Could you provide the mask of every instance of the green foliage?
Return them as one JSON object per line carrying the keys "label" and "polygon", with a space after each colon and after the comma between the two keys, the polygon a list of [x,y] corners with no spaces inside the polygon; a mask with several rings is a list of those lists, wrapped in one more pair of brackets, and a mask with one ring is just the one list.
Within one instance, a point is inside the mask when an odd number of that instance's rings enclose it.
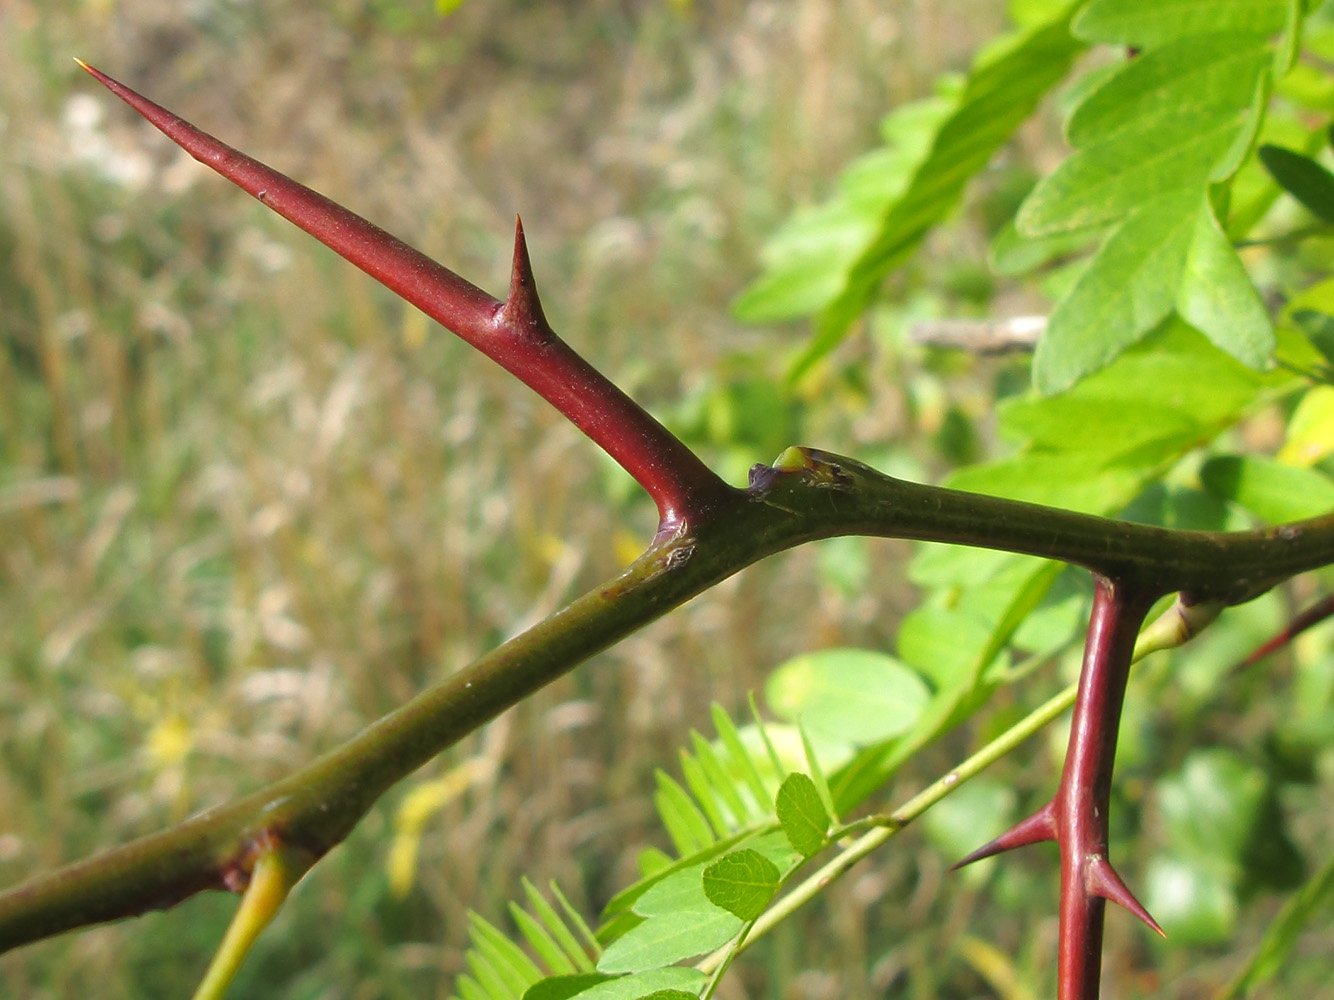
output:
{"label": "green foliage", "polygon": [[[1102,0],[1088,5],[1032,3],[1022,31],[985,51],[965,79],[943,78],[932,97],[898,108],[881,123],[883,145],[848,165],[828,202],[797,211],[764,248],[762,275],[735,301],[736,316],[754,323],[814,317],[814,331],[790,370],[873,415],[882,378],[907,387],[890,401],[916,419],[899,443],[863,436],[859,442],[915,469],[939,465],[928,444],[931,392],[984,461],[945,476],[953,487],[1183,527],[1229,527],[1250,518],[1273,524],[1334,508],[1334,286],[1328,278],[1325,224],[1334,221],[1334,181],[1324,164],[1334,91],[1320,62],[1333,48],[1328,20],[1306,22],[1301,2]],[[653,848],[641,856],[641,879],[611,899],[594,934],[562,898],[554,906],[527,881],[504,929],[472,913],[461,1000],[608,1000],[709,995],[717,980],[683,963],[713,952],[731,957],[820,853],[866,828],[840,819],[878,798],[905,763],[945,759],[921,750],[970,718],[976,723],[946,744],[953,753],[1050,682],[1034,672],[1077,644],[1088,587],[1061,567],[1022,557],[938,547],[920,551],[910,570],[923,598],[897,629],[893,653],[837,646],[782,661],[762,682],[771,721],[740,726],[714,705],[715,740],[692,731],[676,765],[657,769],[655,802],[671,855]],[[1255,892],[1290,888],[1301,866],[1274,803],[1279,792],[1314,782],[1317,753],[1331,735],[1328,646],[1300,651],[1290,699],[1300,710],[1273,728],[1296,778],[1257,751],[1181,750],[1144,720],[1145,735],[1128,752],[1160,849],[1146,867],[1149,906],[1180,942],[1228,942]],[[989,307],[990,274],[979,292],[894,301],[882,287],[936,233],[964,232],[963,246],[990,241],[994,270],[1029,296],[1048,295],[1052,313],[1033,368],[1037,393],[1016,391],[1018,367],[905,347],[897,326],[940,310]],[[301,541],[216,557],[213,537],[161,574],[136,510],[122,547],[114,492],[92,523],[59,528],[86,540],[84,575],[112,574],[93,542],[110,537],[130,604],[158,611],[150,593],[187,591],[187,638],[215,671],[222,590],[268,591],[249,565],[282,557],[322,584],[334,578],[325,552],[360,534],[340,524]],[[702,376],[677,419],[687,440],[718,449],[730,471],[767,456],[813,425],[816,407],[779,389],[757,355],[746,355],[730,371]],[[1073,155],[1030,190],[997,194],[987,166],[1021,150],[1011,139],[1066,78],[1078,55],[1093,45],[1135,46],[1137,54],[1106,53],[1059,98]],[[929,841],[956,857],[1014,816],[1018,795],[1005,779],[978,780],[925,815]],[[1302,927],[1324,919],[1334,868],[1326,862],[1272,924],[1236,990],[1264,988],[1278,977]],[[12,659],[50,687],[71,683],[46,625]],[[528,537],[488,553],[488,572],[508,580],[527,555],[545,586],[550,537]],[[241,340],[257,357],[202,365],[235,395],[273,363],[254,331]],[[838,600],[850,603],[883,568],[861,548],[825,575]],[[1227,646],[1210,650],[1214,679],[1183,681],[1213,691],[1253,630],[1254,608],[1232,612]],[[178,490],[175,465],[141,484],[139,503],[156,513],[207,489]],[[449,472],[432,466],[423,481],[392,475],[391,500],[427,495]],[[165,644],[147,611],[126,627],[125,646],[150,651]],[[520,614],[491,610],[483,587],[468,605],[497,636]],[[7,392],[35,351],[18,336],[0,371]],[[79,759],[102,760],[117,736],[72,736]],[[405,574],[394,615],[440,582]],[[333,411],[334,386],[291,402],[296,413]],[[844,340],[865,313],[870,345],[878,372]],[[472,484],[446,498],[458,508],[483,507]],[[49,405],[24,388],[20,425]],[[408,393],[397,386],[363,411],[391,410]],[[538,507],[550,491],[539,482],[512,504]],[[822,357],[843,364],[840,343],[853,359],[834,376],[816,370]],[[421,673],[436,669],[440,649],[411,654]],[[267,329],[269,317],[245,314],[246,331]],[[193,466],[198,445],[185,444],[176,466]],[[408,549],[430,533],[407,521]],[[17,758],[44,743],[27,739],[9,750]],[[421,680],[399,676],[385,700]],[[1258,854],[1265,836],[1278,845],[1278,858]],[[977,714],[997,693],[997,720]],[[98,412],[90,397],[77,419],[92,421]],[[432,354],[426,373],[453,370]],[[175,731],[163,720],[156,747]],[[1274,321],[1271,303],[1291,299]]]}
{"label": "green foliage", "polygon": [[1325,863],[1285,905],[1279,915],[1269,926],[1259,946],[1246,966],[1224,993],[1220,995],[1220,1000],[1232,1000],[1237,997],[1262,995],[1257,992],[1278,977],[1297,943],[1301,932],[1328,909],[1334,888],[1334,855]]}
{"label": "green foliage", "polygon": [[1280,186],[1316,216],[1327,223],[1334,223],[1334,174],[1309,157],[1280,146],[1267,144],[1259,147],[1258,154],[1265,167]]}
{"label": "green foliage", "polygon": [[745,921],[752,921],[764,912],[779,887],[782,873],[774,863],[753,848],[744,848],[729,853],[705,868],[702,877],[704,892],[710,902]]}
{"label": "green foliage", "polygon": [[890,147],[853,165],[841,180],[841,195],[823,209],[804,216],[778,236],[765,253],[770,273],[745,292],[737,304],[738,315],[749,320],[781,318],[819,309],[823,314],[817,336],[796,362],[791,375],[798,377],[837,345],[869,303],[884,278],[916,250],[925,234],[954,208],[966,184],[1031,113],[1039,99],[1064,76],[1081,46],[1068,32],[1070,5],[1049,21],[991,49],[976,65],[956,99],[923,103],[887,119],[883,129]]}
{"label": "green foliage", "polygon": [[1291,872],[1301,867],[1277,810],[1265,808],[1274,793],[1265,771],[1225,749],[1193,750],[1178,772],[1163,777],[1156,786],[1156,803],[1167,846],[1148,866],[1146,902],[1168,933],[1192,944],[1223,943],[1233,935],[1242,893],[1268,881],[1287,888],[1292,883]]}
{"label": "green foliage", "polygon": [[[1266,31],[1247,30],[1244,22],[1229,25],[1225,14],[1221,24],[1209,24],[1208,33],[1194,34],[1182,23],[1169,35],[1149,27],[1145,52],[1104,80],[1075,108],[1066,133],[1078,151],[1036,187],[1019,212],[1015,225],[1023,236],[1038,237],[1110,225],[1116,226],[1072,288],[1056,305],[1034,363],[1035,383],[1046,393],[1065,388],[1105,364],[1160,323],[1174,309],[1222,348],[1255,368],[1264,363],[1273,347],[1272,326],[1249,278],[1222,231],[1215,206],[1222,195],[1211,187],[1235,175],[1259,127],[1269,86],[1270,46]],[[1089,41],[1123,41],[1120,20],[1094,4],[1075,27]]]}
{"label": "green foliage", "polygon": [[790,844],[804,858],[810,858],[826,845],[830,818],[814,782],[806,775],[794,772],[786,778],[780,788],[775,801],[776,815]]}

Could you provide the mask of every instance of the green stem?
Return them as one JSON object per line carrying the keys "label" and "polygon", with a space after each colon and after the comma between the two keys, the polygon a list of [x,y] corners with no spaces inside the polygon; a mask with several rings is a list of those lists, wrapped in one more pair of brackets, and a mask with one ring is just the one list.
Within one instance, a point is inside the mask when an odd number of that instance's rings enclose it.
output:
{"label": "green stem", "polygon": [[[885,844],[905,827],[966,782],[1011,752],[1074,705],[1078,692],[1078,683],[1067,687],[891,813],[865,817],[847,824],[833,832],[830,839],[839,840],[860,833],[859,837],[839,854],[805,879],[757,919],[742,944],[729,943],[699,963],[696,967],[707,973],[714,971],[723,960],[730,962],[732,956],[723,953],[744,950],[825,890],[829,884],[841,877],[858,862]],[[1170,639],[1157,621],[1141,633],[1142,642],[1136,644],[1131,663],[1136,663],[1149,653],[1183,644],[1209,624],[1196,621],[1193,628],[1172,628]],[[1178,615],[1178,606],[1173,606],[1162,616]]]}
{"label": "green stem", "polygon": [[257,844],[277,840],[317,859],[342,840],[384,791],[430,758],[584,660],[761,558],[817,538],[861,534],[952,542],[1032,554],[1087,566],[1166,592],[1180,589],[1197,598],[1233,602],[1249,598],[1291,574],[1334,562],[1334,515],[1269,529],[1231,534],[1166,530],[891,479],[854,461],[810,449],[791,449],[778,467],[756,466],[751,487],[688,531],[660,539],[628,570],[381,719],[343,746],[270,786],[156,834],[0,892],[0,951],[82,926],[167,907],[203,890],[225,888],[227,875],[248,862]]}
{"label": "green stem", "polygon": [[836,838],[847,835],[869,823],[874,826],[775,903],[758,919],[742,944],[729,944],[698,963],[697,968],[706,973],[714,971],[728,957],[725,952],[740,951],[752,945],[845,874],[858,862],[881,847],[909,824],[964,783],[1009,753],[1072,706],[1077,692],[1077,685],[1070,685],[1001,735],[888,815],[859,820],[834,833]]}

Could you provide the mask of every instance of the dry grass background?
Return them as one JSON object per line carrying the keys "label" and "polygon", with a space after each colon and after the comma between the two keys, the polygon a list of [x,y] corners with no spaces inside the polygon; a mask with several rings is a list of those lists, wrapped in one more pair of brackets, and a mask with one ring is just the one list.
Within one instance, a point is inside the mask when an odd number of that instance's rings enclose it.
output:
{"label": "dry grass background", "polygon": [[[774,374],[805,331],[744,329],[728,319],[727,302],[755,272],[757,247],[794,203],[820,195],[839,165],[874,142],[876,121],[893,104],[919,95],[1003,23],[1002,4],[807,0],[468,2],[447,19],[410,0],[339,0],[311,7],[258,0],[8,2],[0,5],[0,767],[0,884],[147,832],[289,770],[609,574],[650,535],[652,511],[622,475],[524,388],[180,153],[76,71],[77,54],[223,138],[347,204],[490,290],[503,287],[514,213],[523,213],[548,314],[564,337],[655,410],[689,423],[690,406],[736,373]],[[638,848],[662,841],[648,799],[654,766],[667,766],[714,699],[735,710],[779,660],[822,644],[887,643],[910,594],[900,572],[904,548],[874,542],[857,588],[839,587],[811,548],[747,572],[554,685],[411,779],[408,789],[476,758],[495,767],[425,825],[412,892],[396,899],[385,876],[397,792],[310,878],[254,958],[236,995],[262,997],[445,996],[459,966],[468,906],[498,920],[522,877],[558,881],[588,913],[632,878]],[[752,959],[724,991],[802,997],[881,995],[892,982],[928,997],[960,970],[946,962],[974,904],[966,880],[941,902],[942,858],[908,837]],[[43,944],[0,959],[0,992],[12,997],[179,996],[189,989],[233,904],[218,895],[173,911]],[[793,426],[818,444],[855,454],[886,449],[907,407],[892,364],[867,344],[863,390],[791,403]],[[1014,930],[1026,949],[1014,961],[1040,971],[1055,931],[1051,922]],[[774,456],[745,438],[710,454],[737,467]]]}

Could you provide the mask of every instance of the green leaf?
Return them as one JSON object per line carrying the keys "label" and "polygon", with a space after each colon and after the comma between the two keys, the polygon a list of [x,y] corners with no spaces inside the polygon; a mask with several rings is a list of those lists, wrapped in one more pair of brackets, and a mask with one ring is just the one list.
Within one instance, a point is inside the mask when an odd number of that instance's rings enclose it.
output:
{"label": "green leaf", "polygon": [[1103,233],[1099,230],[1085,230],[1055,234],[1045,237],[1030,238],[1020,235],[1012,220],[1004,226],[993,241],[991,249],[991,266],[999,275],[1015,277],[1025,275],[1041,267],[1084,250]]}
{"label": "green leaf", "polygon": [[1334,509],[1334,481],[1314,469],[1284,465],[1262,457],[1224,456],[1211,459],[1200,469],[1200,479],[1208,490],[1225,499],[1233,501],[1272,525],[1322,515]]}
{"label": "green leaf", "polygon": [[633,975],[617,977],[595,985],[577,995],[582,1000],[645,1000],[651,997],[657,1000],[696,1000],[709,979],[705,974],[693,968],[670,967],[650,969]]}
{"label": "green leaf", "polygon": [[775,801],[777,817],[789,842],[805,859],[821,851],[827,842],[830,818],[815,784],[809,776],[795,771],[785,779],[778,792]]}
{"label": "green leaf", "polygon": [[563,975],[574,975],[577,971],[575,965],[543,926],[515,902],[510,902],[509,911],[519,931],[551,973]]}
{"label": "green leaf", "polygon": [[715,794],[730,815],[724,815],[724,825],[727,832],[731,832],[742,826],[752,815],[753,811],[742,798],[739,781],[724,765],[711,743],[696,731],[691,730],[692,749]]}
{"label": "green leaf", "polygon": [[[597,964],[598,971],[607,973],[638,972],[674,963],[715,949],[730,940],[743,925],[740,919],[710,902],[703,888],[703,872],[710,862],[701,862],[680,868],[654,882],[646,889],[636,886],[626,890],[608,905],[607,913],[623,912],[629,899],[634,913],[646,918],[610,943]],[[782,872],[798,859],[780,830],[746,840],[747,846],[767,859]]]}
{"label": "green leaf", "polygon": [[520,997],[530,983],[518,981],[498,968],[492,961],[477,948],[472,948],[465,955],[465,963],[478,984],[492,1000],[513,1000]]}
{"label": "green leaf", "polygon": [[1205,334],[1214,344],[1248,366],[1258,369],[1267,361],[1275,346],[1274,329],[1267,310],[1239,257],[1215,216],[1209,199],[1204,199],[1196,219],[1194,234],[1177,297],[1177,310],[1181,317]]}
{"label": "green leaf", "polygon": [[1079,151],[1042,180],[1024,202],[1016,219],[1016,227],[1023,236],[1038,237],[1112,223],[1133,212],[1142,216],[1149,207],[1161,212],[1164,202],[1174,202],[1177,216],[1185,198],[1193,209],[1215,169],[1247,125],[1248,107],[1215,107],[1175,108],[1167,115],[1144,124],[1144,128],[1128,127]]}
{"label": "green leaf", "polygon": [[1147,867],[1144,878],[1147,888],[1144,898],[1145,905],[1162,926],[1172,942],[1181,945],[1221,945],[1231,940],[1236,923],[1238,902],[1235,890],[1228,883],[1220,881],[1213,872],[1194,863],[1171,855],[1155,857]]}
{"label": "green leaf", "polygon": [[1158,807],[1174,854],[1202,870],[1211,871],[1219,880],[1233,882],[1240,876],[1244,854],[1255,831],[1260,807],[1267,794],[1267,778],[1262,770],[1248,763],[1230,750],[1215,748],[1191,751],[1178,773],[1160,778],[1156,791]]}
{"label": "green leaf", "polygon": [[928,157],[918,166],[906,191],[884,211],[876,235],[849,272],[843,290],[821,318],[817,334],[793,368],[791,378],[798,378],[839,342],[875,294],[884,278],[914,251],[925,235],[955,207],[968,180],[981,170],[1021,123],[1028,119],[1041,97],[1065,76],[1074,57],[1082,47],[1068,32],[1069,6],[1056,19],[1022,37],[1002,55],[977,66],[970,75],[959,104],[939,130]]}
{"label": "green leaf", "polygon": [[703,889],[708,900],[745,921],[755,920],[767,907],[780,885],[781,874],[777,866],[753,849],[746,848],[726,854],[703,871]]}
{"label": "green leaf", "polygon": [[1276,182],[1314,215],[1326,222],[1334,223],[1334,174],[1312,159],[1297,152],[1279,146],[1266,144],[1261,146],[1258,151],[1259,158]]}
{"label": "green leaf", "polygon": [[613,980],[615,977],[597,973],[583,973],[553,976],[543,979],[529,987],[523,995],[522,1000],[567,1000],[584,992],[594,986]]}
{"label": "green leaf", "polygon": [[683,856],[698,852],[715,842],[716,838],[706,818],[685,790],[664,771],[659,769],[655,775],[658,787],[655,797],[655,804],[670,837],[679,854]]}
{"label": "green leaf", "polygon": [[[519,997],[534,982],[542,978],[543,973],[521,949],[507,938],[502,932],[478,914],[470,911],[468,915],[469,931],[476,951],[504,983],[510,996]],[[484,985],[491,985],[483,979]]]}
{"label": "green leaf", "polygon": [[[561,890],[557,881],[553,879],[549,884],[549,888],[564,912],[569,926],[577,930],[587,944],[591,954],[596,955],[600,953],[600,946],[596,937],[579,912],[569,901]],[[587,964],[576,959],[576,963],[583,968]]]}
{"label": "green leaf", "polygon": [[1182,36],[1224,31],[1245,32],[1266,36],[1277,34],[1284,29],[1288,16],[1286,0],[1120,0],[1095,0],[1076,17],[1072,31],[1086,41],[1118,44],[1149,49]]}
{"label": "green leaf", "polygon": [[908,730],[917,720],[929,698],[929,691],[918,674],[886,654],[869,650],[835,648],[794,657],[775,670],[766,684],[766,697],[773,710],[784,719],[800,720],[814,736],[864,745],[878,742]]}
{"label": "green leaf", "polygon": [[1269,54],[1264,36],[1226,33],[1185,36],[1119,66],[1115,75],[1078,105],[1067,126],[1067,138],[1077,149],[1122,133],[1159,131],[1164,123],[1172,122],[1182,109],[1234,109],[1247,107],[1253,98],[1259,73],[1269,64]]}
{"label": "green leaf", "polygon": [[1291,315],[1292,322],[1297,326],[1326,361],[1334,366],[1334,317],[1315,309],[1297,309]]}
{"label": "green leaf", "polygon": [[878,221],[887,206],[903,193],[920,161],[925,157],[939,125],[954,107],[954,101],[937,96],[903,105],[886,117],[881,127],[887,145],[854,160],[840,176],[836,195],[824,204],[798,209],[766,243],[761,255],[765,273],[745,289],[733,304],[733,314],[742,322],[763,323],[809,315],[823,309],[843,288],[848,270],[874,236]]}
{"label": "green leaf", "polygon": [[1142,205],[1109,237],[1069,294],[1055,307],[1034,358],[1034,381],[1039,391],[1048,394],[1068,388],[1085,375],[1102,367],[1160,323],[1173,309],[1194,233],[1200,197],[1193,194],[1157,199]]}
{"label": "green leaf", "polygon": [[904,661],[922,671],[933,683],[938,691],[955,689],[961,684],[971,684],[971,672],[975,664],[977,652],[985,645],[991,633],[992,623],[972,607],[962,606],[956,602],[951,607],[924,603],[910,613],[901,623],[897,639],[897,651]]}
{"label": "green leaf", "polygon": [[728,751],[731,766],[739,771],[744,781],[754,797],[757,804],[767,802],[768,792],[756,762],[745,746],[733,721],[721,705],[714,703],[711,707],[713,722],[721,740]]}
{"label": "green leaf", "polygon": [[[525,896],[535,916],[560,946],[579,971],[590,972],[594,969],[586,951],[579,943],[575,935],[533,884],[525,877],[523,884]],[[579,924],[585,932],[586,938],[592,941],[591,933],[580,918]]]}
{"label": "green leaf", "polygon": [[763,840],[763,835],[749,829],[724,839],[694,854],[675,859],[668,865],[655,870],[616,894],[605,906],[598,932],[598,939],[604,941],[615,940],[630,927],[640,922],[637,916],[642,899],[655,888],[682,872],[693,868],[698,870],[727,851],[743,845],[752,845]]}
{"label": "green leaf", "polygon": [[662,967],[713,950],[730,940],[741,928],[742,922],[738,917],[712,904],[705,895],[702,882],[704,865],[695,865],[677,872],[655,885],[641,896],[634,906],[635,912],[648,918],[609,944],[598,961],[598,971],[606,973],[633,973]]}
{"label": "green leaf", "polygon": [[1289,421],[1284,443],[1278,457],[1281,464],[1309,467],[1334,453],[1334,386],[1320,385],[1310,389],[1302,396]]}
{"label": "green leaf", "polygon": [[715,839],[725,836],[731,832],[731,826],[725,819],[713,785],[698,759],[684,749],[680,749],[679,758],[683,776],[694,800],[703,813],[712,829]]}
{"label": "green leaf", "polygon": [[806,765],[818,795],[827,810],[832,813],[834,809],[830,788],[821,763],[821,757],[817,752],[809,730],[799,718],[797,727],[802,745]]}
{"label": "green leaf", "polygon": [[1215,218],[1208,198],[1190,195],[1152,201],[1142,206],[1109,238],[1070,293],[1054,310],[1034,361],[1035,384],[1042,393],[1058,392],[1103,366],[1158,325],[1174,309],[1222,349],[1250,367],[1261,367],[1273,351],[1275,339],[1272,321],[1242,263]]}
{"label": "green leaf", "polygon": [[1301,933],[1311,921],[1325,909],[1334,895],[1334,855],[1331,855],[1317,873],[1310,878],[1300,891],[1286,903],[1276,918],[1269,923],[1258,947],[1245,968],[1230,985],[1219,1000],[1231,1000],[1238,997],[1256,995],[1256,991],[1274,978],[1285,964]]}

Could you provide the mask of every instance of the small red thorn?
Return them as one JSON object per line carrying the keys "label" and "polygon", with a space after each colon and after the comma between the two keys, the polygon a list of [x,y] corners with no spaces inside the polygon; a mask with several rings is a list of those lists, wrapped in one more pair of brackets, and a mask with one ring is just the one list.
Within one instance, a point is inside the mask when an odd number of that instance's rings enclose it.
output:
{"label": "small red thorn", "polygon": [[956,870],[980,860],[1008,851],[1032,844],[1056,840],[1057,833],[1055,819],[1054,803],[1050,801],[1038,811],[1016,824],[996,838],[974,851],[951,867]]}
{"label": "small red thorn", "polygon": [[508,319],[527,335],[538,340],[550,339],[552,335],[539,299],[521,219],[516,214],[515,243],[509,292],[503,307]]}
{"label": "small red thorn", "polygon": [[1297,636],[1334,615],[1334,594],[1326,596],[1301,612],[1278,633],[1249,654],[1243,661],[1233,668],[1233,675],[1255,664],[1280,648],[1293,641]]}
{"label": "small red thorn", "polygon": [[1087,866],[1085,879],[1088,892],[1118,904],[1128,911],[1161,936],[1167,937],[1163,929],[1136,898],[1123,881],[1105,856],[1099,855],[1090,859]]}

